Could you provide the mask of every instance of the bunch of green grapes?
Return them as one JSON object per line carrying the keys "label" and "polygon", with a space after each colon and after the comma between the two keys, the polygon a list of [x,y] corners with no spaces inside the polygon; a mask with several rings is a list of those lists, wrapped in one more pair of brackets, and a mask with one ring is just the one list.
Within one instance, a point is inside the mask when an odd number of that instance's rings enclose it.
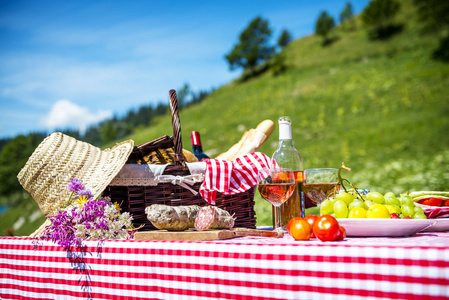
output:
{"label": "bunch of green grapes", "polygon": [[337,218],[402,218],[427,219],[422,208],[415,205],[411,196],[402,193],[398,199],[393,192],[389,192],[384,195],[376,191],[369,192],[365,195],[360,194],[356,190],[352,189],[347,191],[342,190],[333,197],[322,202],[320,209],[321,215],[331,215]]}

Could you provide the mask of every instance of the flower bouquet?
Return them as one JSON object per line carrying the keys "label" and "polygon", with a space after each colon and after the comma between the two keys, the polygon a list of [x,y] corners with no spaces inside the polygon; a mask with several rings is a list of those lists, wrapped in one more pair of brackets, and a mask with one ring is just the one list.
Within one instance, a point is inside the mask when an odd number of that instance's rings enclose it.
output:
{"label": "flower bouquet", "polygon": [[63,247],[66,251],[74,247],[80,248],[84,239],[125,239],[132,238],[136,228],[134,228],[132,222],[133,218],[128,212],[120,213],[120,207],[118,203],[112,203],[109,197],[101,197],[94,199],[92,194],[83,184],[80,180],[72,179],[69,184],[68,188],[71,194],[64,209],[53,215],[48,216],[52,224],[46,227],[39,239],[51,240]]}

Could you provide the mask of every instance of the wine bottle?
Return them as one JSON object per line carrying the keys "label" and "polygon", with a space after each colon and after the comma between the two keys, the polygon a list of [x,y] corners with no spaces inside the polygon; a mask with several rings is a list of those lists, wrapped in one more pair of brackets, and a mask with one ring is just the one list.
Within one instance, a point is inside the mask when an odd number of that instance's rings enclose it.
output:
{"label": "wine bottle", "polygon": [[304,217],[304,202],[302,186],[303,180],[303,162],[301,156],[294,146],[293,143],[291,127],[291,119],[287,116],[279,117],[279,144],[277,149],[274,153],[272,157],[280,167],[292,169],[294,171],[296,182],[296,187],[291,197],[282,205],[278,208],[273,207],[273,217],[275,213],[275,209],[281,209],[281,225],[285,230],[287,227],[288,221],[295,217]]}
{"label": "wine bottle", "polygon": [[203,151],[201,141],[199,132],[195,131],[192,131],[191,134],[191,138],[193,153],[197,158],[200,161],[205,158],[209,158]]}

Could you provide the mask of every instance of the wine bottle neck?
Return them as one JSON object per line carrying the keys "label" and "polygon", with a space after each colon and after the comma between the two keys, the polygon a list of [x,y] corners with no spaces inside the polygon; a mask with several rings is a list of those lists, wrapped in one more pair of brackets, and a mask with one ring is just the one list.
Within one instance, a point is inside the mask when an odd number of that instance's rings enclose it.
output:
{"label": "wine bottle neck", "polygon": [[202,146],[201,143],[199,132],[195,131],[192,131],[191,134],[191,139],[192,145],[199,146],[201,147]]}
{"label": "wine bottle neck", "polygon": [[286,121],[279,121],[279,139],[280,141],[285,140],[292,140],[291,123]]}
{"label": "wine bottle neck", "polygon": [[299,153],[296,149],[293,144],[291,126],[291,122],[289,117],[281,117],[279,120],[279,145],[277,149],[274,153],[272,157],[277,163],[280,166],[284,168],[290,168],[295,171],[303,171],[303,166],[302,159]]}

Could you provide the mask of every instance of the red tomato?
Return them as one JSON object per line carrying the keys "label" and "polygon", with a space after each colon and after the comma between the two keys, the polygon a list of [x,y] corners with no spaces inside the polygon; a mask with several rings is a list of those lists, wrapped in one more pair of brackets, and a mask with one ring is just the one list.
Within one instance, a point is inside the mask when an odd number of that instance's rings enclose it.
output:
{"label": "red tomato", "polygon": [[323,216],[319,216],[313,226],[313,231],[316,237],[322,241],[333,241],[337,239],[337,238],[340,234],[340,230],[338,221],[333,217],[329,215],[321,215]]}
{"label": "red tomato", "polygon": [[344,227],[343,226],[339,226],[340,232],[340,233],[336,240],[338,241],[340,240],[344,240],[346,237],[346,231]]}
{"label": "red tomato", "polygon": [[304,218],[298,217],[294,217],[296,218],[292,218],[288,223],[287,226],[287,230],[290,234],[290,228],[292,224],[298,220],[302,220]]}
{"label": "red tomato", "polygon": [[422,200],[422,204],[430,206],[441,206],[442,202],[442,199],[431,197],[427,199],[426,198],[423,202]]}
{"label": "red tomato", "polygon": [[[304,218],[310,225],[312,229],[313,228],[313,224],[314,224],[318,217],[319,216],[313,215],[309,215]],[[315,236],[312,230],[311,237],[314,238],[315,238]]]}
{"label": "red tomato", "polygon": [[293,222],[290,228],[290,235],[296,240],[309,240],[311,236],[311,232],[312,230],[310,225],[307,221],[303,219],[300,219]]}
{"label": "red tomato", "polygon": [[400,217],[396,214],[398,213],[392,213],[390,215],[392,220],[393,219],[400,219]]}
{"label": "red tomato", "polygon": [[445,206],[449,206],[449,200],[445,200],[444,205]]}

